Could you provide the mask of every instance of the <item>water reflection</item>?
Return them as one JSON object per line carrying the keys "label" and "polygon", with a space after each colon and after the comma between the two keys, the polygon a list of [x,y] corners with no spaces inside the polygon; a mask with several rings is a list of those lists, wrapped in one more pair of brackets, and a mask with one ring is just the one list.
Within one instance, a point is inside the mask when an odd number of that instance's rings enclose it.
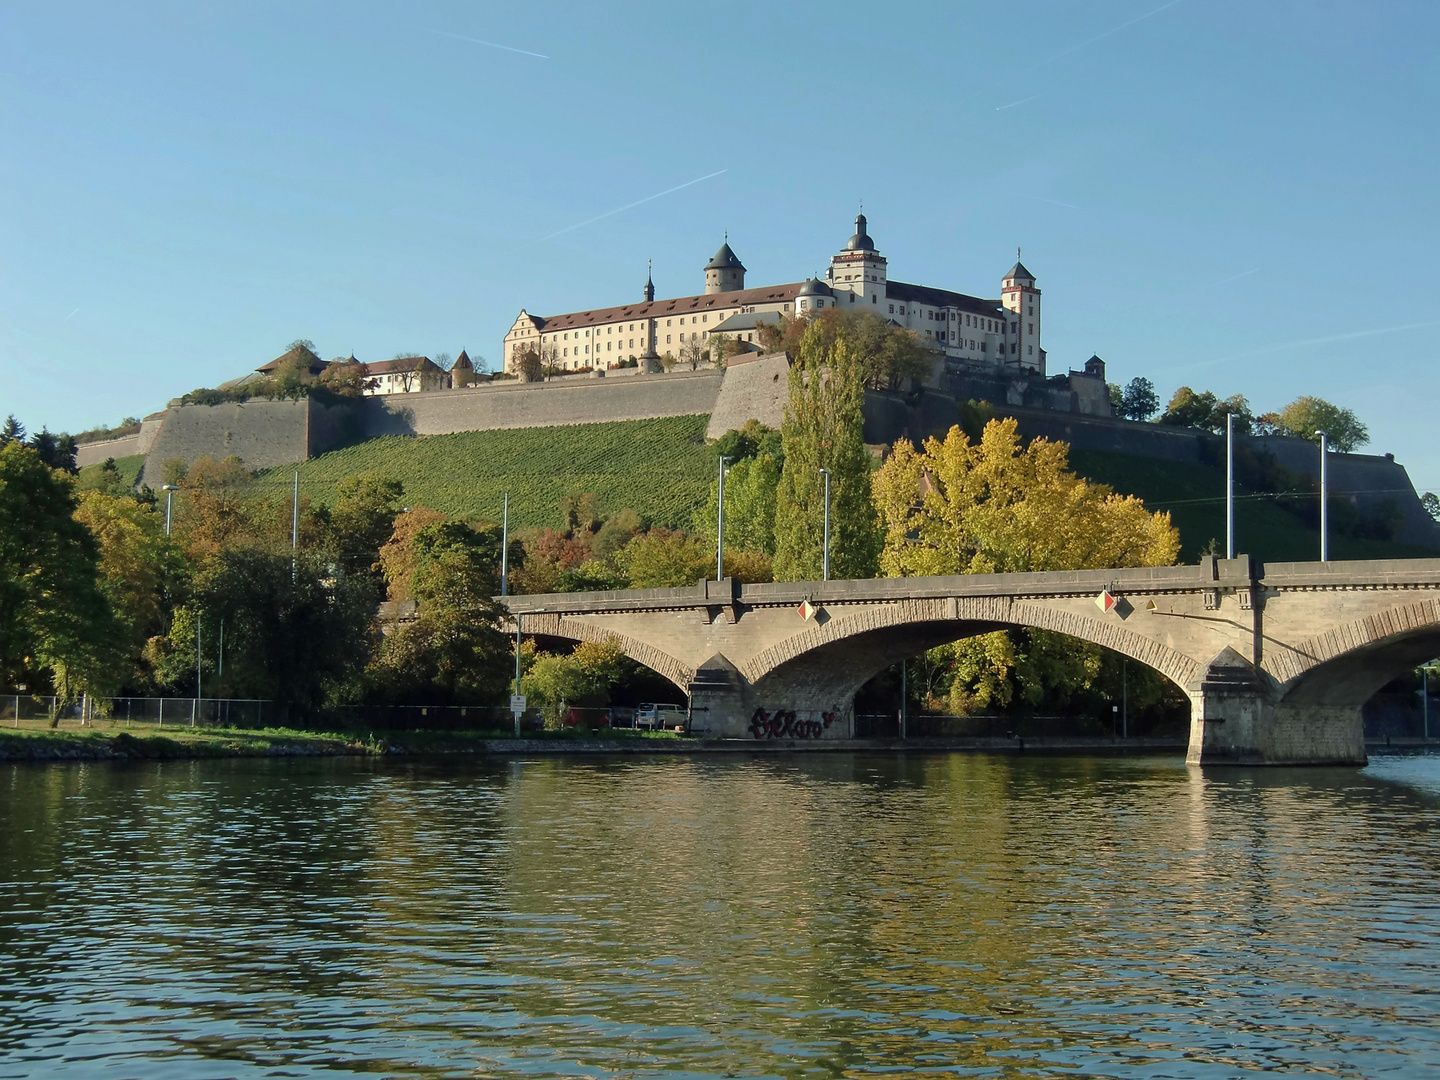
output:
{"label": "water reflection", "polygon": [[9,768],[0,774],[0,1076],[337,1076],[847,1076],[902,1069],[1001,1076],[1063,1075],[1225,1077],[1256,1068],[1360,1077],[1440,1066],[1435,1005],[1440,979],[1435,810],[1440,803],[1440,759],[1426,758],[1356,770],[1190,770],[1178,759],[825,755],[788,759],[554,760],[447,763],[257,761]]}

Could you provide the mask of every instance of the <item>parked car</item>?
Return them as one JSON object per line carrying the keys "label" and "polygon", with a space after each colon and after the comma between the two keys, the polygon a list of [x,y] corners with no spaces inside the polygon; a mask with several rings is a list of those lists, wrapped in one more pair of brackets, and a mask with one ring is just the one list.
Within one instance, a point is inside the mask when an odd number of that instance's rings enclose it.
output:
{"label": "parked car", "polygon": [[672,704],[644,703],[636,707],[634,723],[636,728],[646,728],[650,730],[684,728],[687,720],[687,710],[682,706]]}

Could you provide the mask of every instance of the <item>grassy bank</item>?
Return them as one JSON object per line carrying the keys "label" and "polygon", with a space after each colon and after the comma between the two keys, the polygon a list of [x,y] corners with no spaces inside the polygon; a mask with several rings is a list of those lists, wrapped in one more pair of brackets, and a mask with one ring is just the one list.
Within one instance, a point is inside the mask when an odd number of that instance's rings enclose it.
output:
{"label": "grassy bank", "polygon": [[[114,459],[121,481],[132,486],[137,482],[145,461],[145,455],[133,455]],[[78,470],[77,485],[81,488],[99,487],[102,477],[103,462],[84,466]]]}
{"label": "grassy bank", "polygon": [[[160,727],[150,724],[99,723],[94,727],[0,729],[0,761],[133,760],[293,756],[368,756],[485,753],[494,744],[515,743],[512,732],[503,730],[370,732],[348,731],[320,731],[285,728],[244,729]],[[685,737],[667,732],[607,731],[599,735],[573,729],[553,732],[525,732],[520,744],[577,745],[603,740],[607,744],[623,745],[681,740]]]}

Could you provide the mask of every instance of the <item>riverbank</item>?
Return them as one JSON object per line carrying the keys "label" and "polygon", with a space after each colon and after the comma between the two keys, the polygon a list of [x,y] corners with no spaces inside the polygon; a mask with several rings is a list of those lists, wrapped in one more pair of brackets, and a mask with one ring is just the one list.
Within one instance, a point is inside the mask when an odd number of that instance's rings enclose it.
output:
{"label": "riverbank", "polygon": [[[69,761],[128,761],[263,757],[352,757],[602,755],[679,755],[856,752],[977,752],[1010,754],[1139,753],[1183,753],[1187,744],[1183,737],[1131,738],[1093,737],[944,737],[808,740],[699,739],[666,733],[614,732],[602,737],[564,731],[515,739],[491,732],[417,731],[378,733],[305,731],[293,729],[240,730],[199,728],[108,732],[101,730],[0,730],[0,761],[58,762]],[[1370,752],[1440,746],[1440,739],[1382,737],[1366,741]]]}
{"label": "riverbank", "polygon": [[376,733],[281,730],[199,729],[101,730],[0,730],[0,761],[158,760],[261,757],[485,755],[489,756],[681,754],[823,752],[870,750],[1022,752],[1061,753],[1091,751],[1184,751],[1185,741],[1179,738],[1137,738],[1125,740],[1093,737],[856,739],[852,740],[727,740],[692,738],[667,733],[612,732],[602,737],[560,732],[515,739],[492,732],[419,731]]}

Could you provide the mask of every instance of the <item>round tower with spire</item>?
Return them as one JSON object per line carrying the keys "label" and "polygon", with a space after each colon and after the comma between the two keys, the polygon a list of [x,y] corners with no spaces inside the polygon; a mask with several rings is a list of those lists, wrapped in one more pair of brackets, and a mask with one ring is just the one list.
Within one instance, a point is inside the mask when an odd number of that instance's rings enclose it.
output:
{"label": "round tower with spire", "polygon": [[855,231],[842,250],[832,257],[827,275],[829,284],[836,294],[837,299],[847,306],[863,302],[875,311],[887,295],[887,261],[877,250],[868,232],[866,216],[862,213],[855,218]]}
{"label": "round tower with spire", "polygon": [[728,232],[725,241],[705,268],[706,281],[705,294],[711,294],[744,290],[745,268],[728,244]]}
{"label": "round tower with spire", "polygon": [[1004,357],[1007,363],[1038,372],[1043,375],[1045,371],[1045,354],[1040,344],[1041,316],[1041,292],[1035,285],[1035,278],[1020,261],[1020,250],[1017,246],[1017,262],[1002,278],[1002,306],[1011,313],[1010,320],[1014,331],[1010,336],[1011,355]]}

